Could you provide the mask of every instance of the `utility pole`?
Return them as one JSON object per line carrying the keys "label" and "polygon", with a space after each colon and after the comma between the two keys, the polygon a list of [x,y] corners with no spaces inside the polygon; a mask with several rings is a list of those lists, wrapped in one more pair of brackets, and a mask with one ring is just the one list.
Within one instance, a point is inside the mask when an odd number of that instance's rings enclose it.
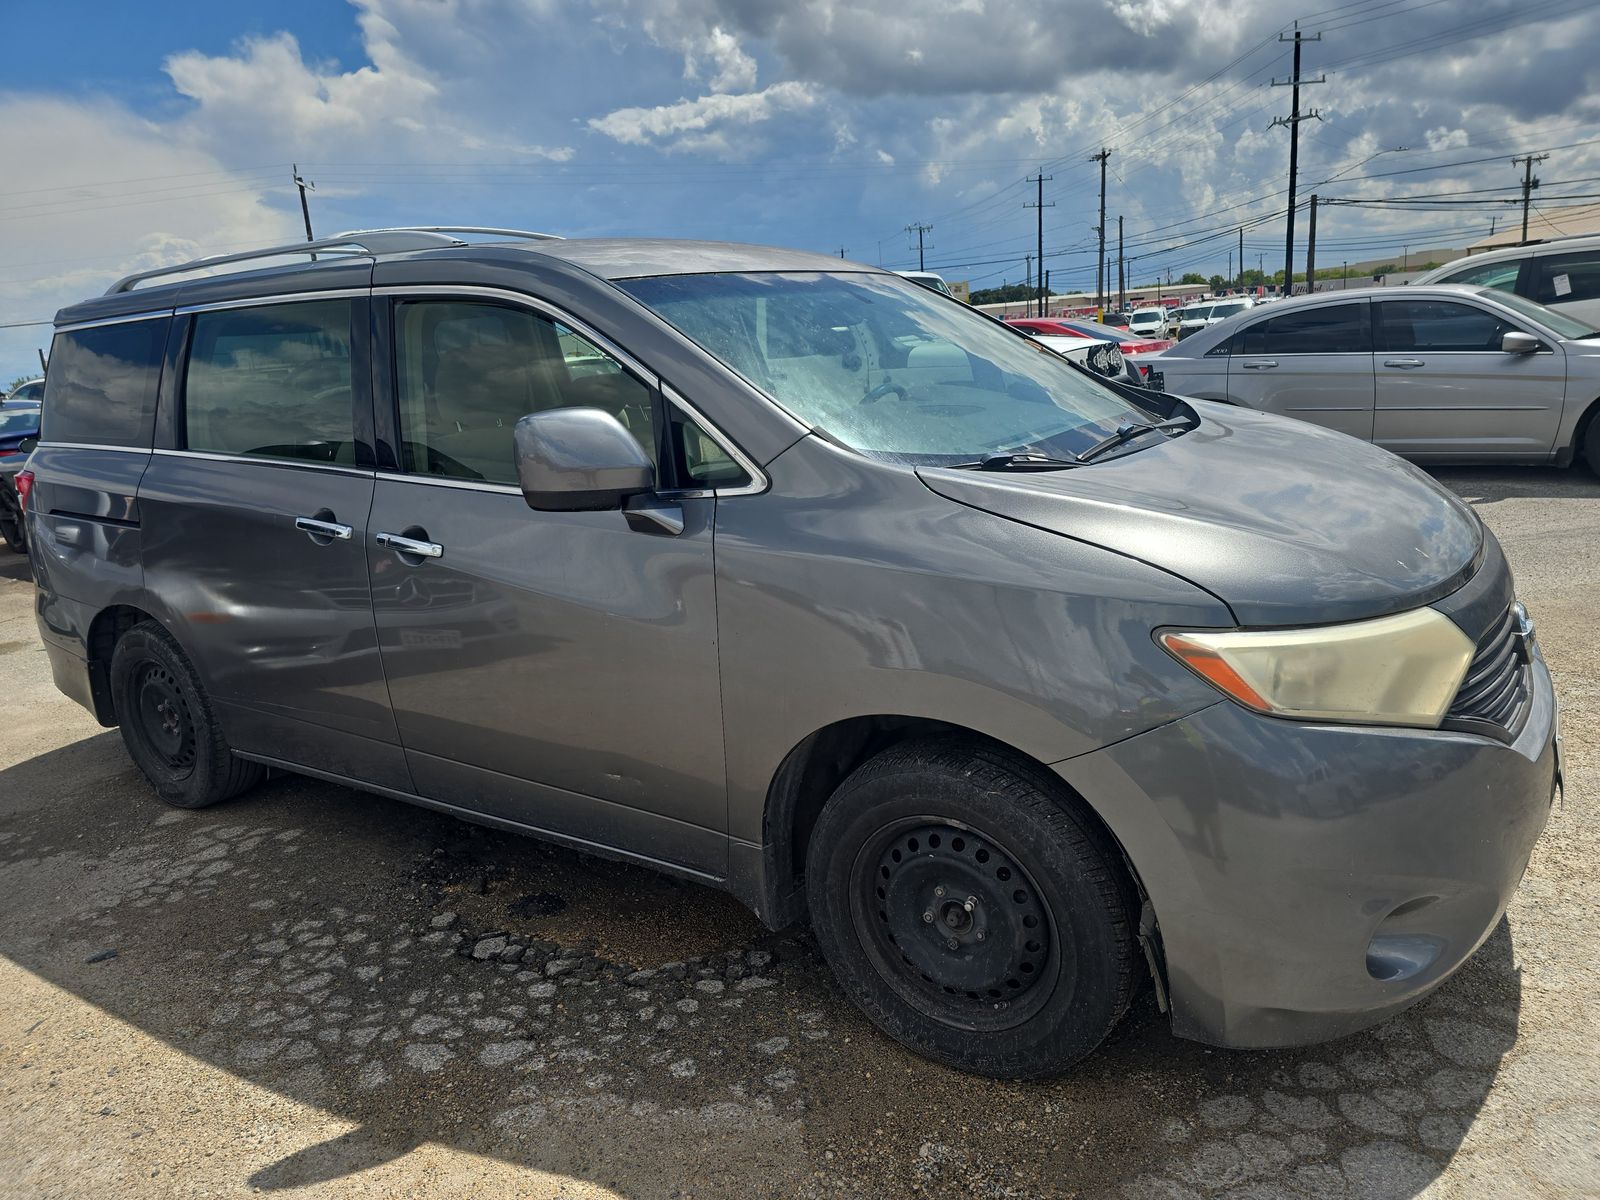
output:
{"label": "utility pole", "polygon": [[1348,282],[1348,262],[1344,261],[1342,265],[1341,290],[1346,290]]}
{"label": "utility pole", "polygon": [[925,254],[924,235],[933,229],[932,225],[918,222],[907,226],[905,231],[909,233],[915,232],[917,239],[917,246],[919,258],[919,271],[925,270]]}
{"label": "utility pole", "polygon": [[[304,179],[299,173],[297,164],[292,164],[292,175],[293,181],[298,190],[307,242],[314,241],[307,197],[307,190],[314,190],[314,184]],[[312,252],[311,257],[312,261],[317,261],[317,256]]]}
{"label": "utility pole", "polygon": [[1124,218],[1120,214],[1118,220],[1118,301],[1119,311],[1126,308],[1124,261],[1123,252],[1123,230]]}
{"label": "utility pole", "polygon": [[1043,273],[1043,302],[1039,316],[1043,317],[1048,316],[1048,304],[1051,293],[1050,288],[1050,272],[1046,269]]}
{"label": "utility pole", "polygon": [[[1028,253],[1025,257],[1025,289],[1031,298],[1034,294],[1034,289],[1032,268],[1033,256]],[[1031,299],[1026,307],[1024,315],[1029,315],[1032,311]]]}
{"label": "utility pole", "polygon": [[1238,256],[1239,278],[1240,286],[1243,286],[1243,278],[1245,271],[1244,242],[1244,228],[1241,226],[1238,232],[1239,241]]}
{"label": "utility pole", "polygon": [[1314,193],[1310,196],[1309,209],[1308,245],[1306,265],[1307,294],[1315,293],[1315,255],[1318,201],[1318,195]]}
{"label": "utility pole", "polygon": [[1290,147],[1287,208],[1286,213],[1285,295],[1292,293],[1293,258],[1299,122],[1309,119],[1321,119],[1317,110],[1312,109],[1304,114],[1300,113],[1299,90],[1302,84],[1319,84],[1326,81],[1325,75],[1313,80],[1302,80],[1301,75],[1302,43],[1306,41],[1321,41],[1321,33],[1306,35],[1300,32],[1296,21],[1292,36],[1279,35],[1279,42],[1293,41],[1293,76],[1288,80],[1272,80],[1272,86],[1292,86],[1291,113],[1287,118],[1276,118],[1269,127],[1286,126],[1290,129]]}
{"label": "utility pole", "polygon": [[[1024,208],[1032,208],[1037,210],[1037,250],[1041,284],[1045,273],[1043,266],[1043,210],[1047,207],[1054,207],[1054,201],[1047,205],[1043,200],[1043,182],[1053,179],[1053,176],[1043,176],[1042,171],[1038,176],[1027,178],[1027,181],[1036,183],[1038,188],[1038,198],[1036,203],[1024,203]],[[1045,299],[1035,295],[1038,316],[1044,316]]]}
{"label": "utility pole", "polygon": [[846,248],[842,247],[838,249],[838,256],[841,260],[845,258],[846,254]]}
{"label": "utility pole", "polygon": [[1233,251],[1230,249],[1228,253],[1228,278],[1230,289],[1233,285],[1234,278],[1233,269]]}
{"label": "utility pole", "polygon": [[1521,244],[1527,244],[1528,238],[1529,210],[1531,202],[1531,191],[1541,185],[1540,181],[1532,175],[1533,164],[1548,160],[1549,154],[1528,155],[1512,159],[1513,164],[1521,163],[1525,165],[1525,173],[1522,188],[1522,213]]}
{"label": "utility pole", "polygon": [[1097,227],[1099,242],[1097,265],[1097,320],[1104,317],[1105,268],[1106,264],[1105,255],[1106,231],[1105,226],[1106,166],[1111,151],[1103,146],[1097,154],[1090,156],[1090,161],[1099,161],[1100,168],[1099,223]]}

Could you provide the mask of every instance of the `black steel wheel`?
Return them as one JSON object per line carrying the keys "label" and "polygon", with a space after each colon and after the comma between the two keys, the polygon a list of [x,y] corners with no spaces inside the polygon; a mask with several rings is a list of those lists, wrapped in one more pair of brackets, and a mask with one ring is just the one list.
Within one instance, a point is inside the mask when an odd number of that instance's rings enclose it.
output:
{"label": "black steel wheel", "polygon": [[1053,988],[1053,927],[1041,891],[1028,872],[1004,847],[967,826],[932,818],[910,818],[884,829],[858,853],[852,880],[852,923],[873,965],[909,1003],[941,1022],[977,1030],[1001,1030],[1024,1023],[1047,1002]]}
{"label": "black steel wheel", "polygon": [[987,743],[951,738],[903,742],[862,765],[842,783],[820,813],[807,850],[806,883],[813,930],[843,988],[881,1030],[924,1055],[966,1071],[1003,1078],[1033,1078],[1059,1073],[1096,1048],[1127,1009],[1139,967],[1136,897],[1116,849],[1098,823],[1044,769]]}
{"label": "black steel wheel", "polygon": [[201,808],[228,798],[262,781],[266,768],[234,757],[211,709],[197,672],[158,622],[148,620],[127,630],[116,643],[111,664],[111,689],[116,715],[128,753],[164,801],[180,808]]}

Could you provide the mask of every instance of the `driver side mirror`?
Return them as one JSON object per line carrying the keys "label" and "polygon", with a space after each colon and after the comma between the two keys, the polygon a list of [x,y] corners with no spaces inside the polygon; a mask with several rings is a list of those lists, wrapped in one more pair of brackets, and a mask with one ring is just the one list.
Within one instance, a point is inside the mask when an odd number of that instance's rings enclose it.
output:
{"label": "driver side mirror", "polygon": [[635,438],[614,415],[594,408],[565,408],[529,414],[516,422],[514,437],[519,485],[530,508],[541,511],[590,511],[620,508],[627,498],[654,490],[655,469]]}
{"label": "driver side mirror", "polygon": [[1501,347],[1504,352],[1514,354],[1527,354],[1537,352],[1540,348],[1540,341],[1535,337],[1527,333],[1518,331],[1504,333]]}

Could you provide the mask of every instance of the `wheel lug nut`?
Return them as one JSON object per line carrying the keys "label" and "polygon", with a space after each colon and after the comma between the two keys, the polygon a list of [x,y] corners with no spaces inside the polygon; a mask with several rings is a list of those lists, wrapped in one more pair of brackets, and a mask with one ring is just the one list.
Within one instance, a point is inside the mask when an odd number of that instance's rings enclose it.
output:
{"label": "wheel lug nut", "polygon": [[959,948],[959,943],[958,939],[954,937],[950,937],[947,941],[947,947],[951,950],[955,950]]}
{"label": "wheel lug nut", "polygon": [[964,902],[965,911],[970,914],[974,910],[976,903],[975,897],[969,895]]}
{"label": "wheel lug nut", "polygon": [[923,915],[923,919],[925,923],[932,923],[936,917],[931,909],[925,911]]}
{"label": "wheel lug nut", "polygon": [[986,931],[980,930],[976,932],[976,941],[982,942],[986,940]]}
{"label": "wheel lug nut", "polygon": [[938,885],[934,890],[935,896],[941,898],[945,896],[946,890],[943,885]]}

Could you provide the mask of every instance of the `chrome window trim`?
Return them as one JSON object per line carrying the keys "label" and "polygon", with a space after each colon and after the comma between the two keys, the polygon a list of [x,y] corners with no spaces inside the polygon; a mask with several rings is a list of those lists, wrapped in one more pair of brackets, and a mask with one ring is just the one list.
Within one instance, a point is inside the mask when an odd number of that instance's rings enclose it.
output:
{"label": "chrome window trim", "polygon": [[222,453],[181,449],[156,448],[147,452],[152,454],[167,457],[313,470],[365,478],[374,477],[375,469],[363,468],[288,458],[236,455]]}
{"label": "chrome window trim", "polygon": [[528,294],[505,289],[475,285],[418,284],[414,285],[390,285],[371,289],[373,297],[456,299],[494,299],[532,310],[562,324],[591,341],[655,389],[661,386],[660,376],[603,334],[559,307]]}
{"label": "chrome window trim", "polygon": [[170,318],[174,315],[174,310],[171,306],[157,310],[145,310],[135,314],[127,314],[59,325],[55,327],[54,333],[59,334],[112,325]]}
{"label": "chrome window trim", "polygon": [[105,444],[48,441],[40,438],[36,448],[47,448],[81,450],[106,451],[124,453],[149,454],[153,452],[149,446],[128,446]]}
{"label": "chrome window trim", "polygon": [[242,308],[265,307],[281,304],[302,303],[324,300],[359,298],[368,296],[371,289],[364,287],[354,287],[254,296],[179,306],[173,310],[174,315],[185,315]]}
{"label": "chrome window trim", "polygon": [[383,481],[424,484],[425,485],[494,493],[522,495],[520,487],[513,484],[502,484],[485,481],[458,479],[451,477],[420,474],[408,474],[401,472],[378,471],[375,478]]}

